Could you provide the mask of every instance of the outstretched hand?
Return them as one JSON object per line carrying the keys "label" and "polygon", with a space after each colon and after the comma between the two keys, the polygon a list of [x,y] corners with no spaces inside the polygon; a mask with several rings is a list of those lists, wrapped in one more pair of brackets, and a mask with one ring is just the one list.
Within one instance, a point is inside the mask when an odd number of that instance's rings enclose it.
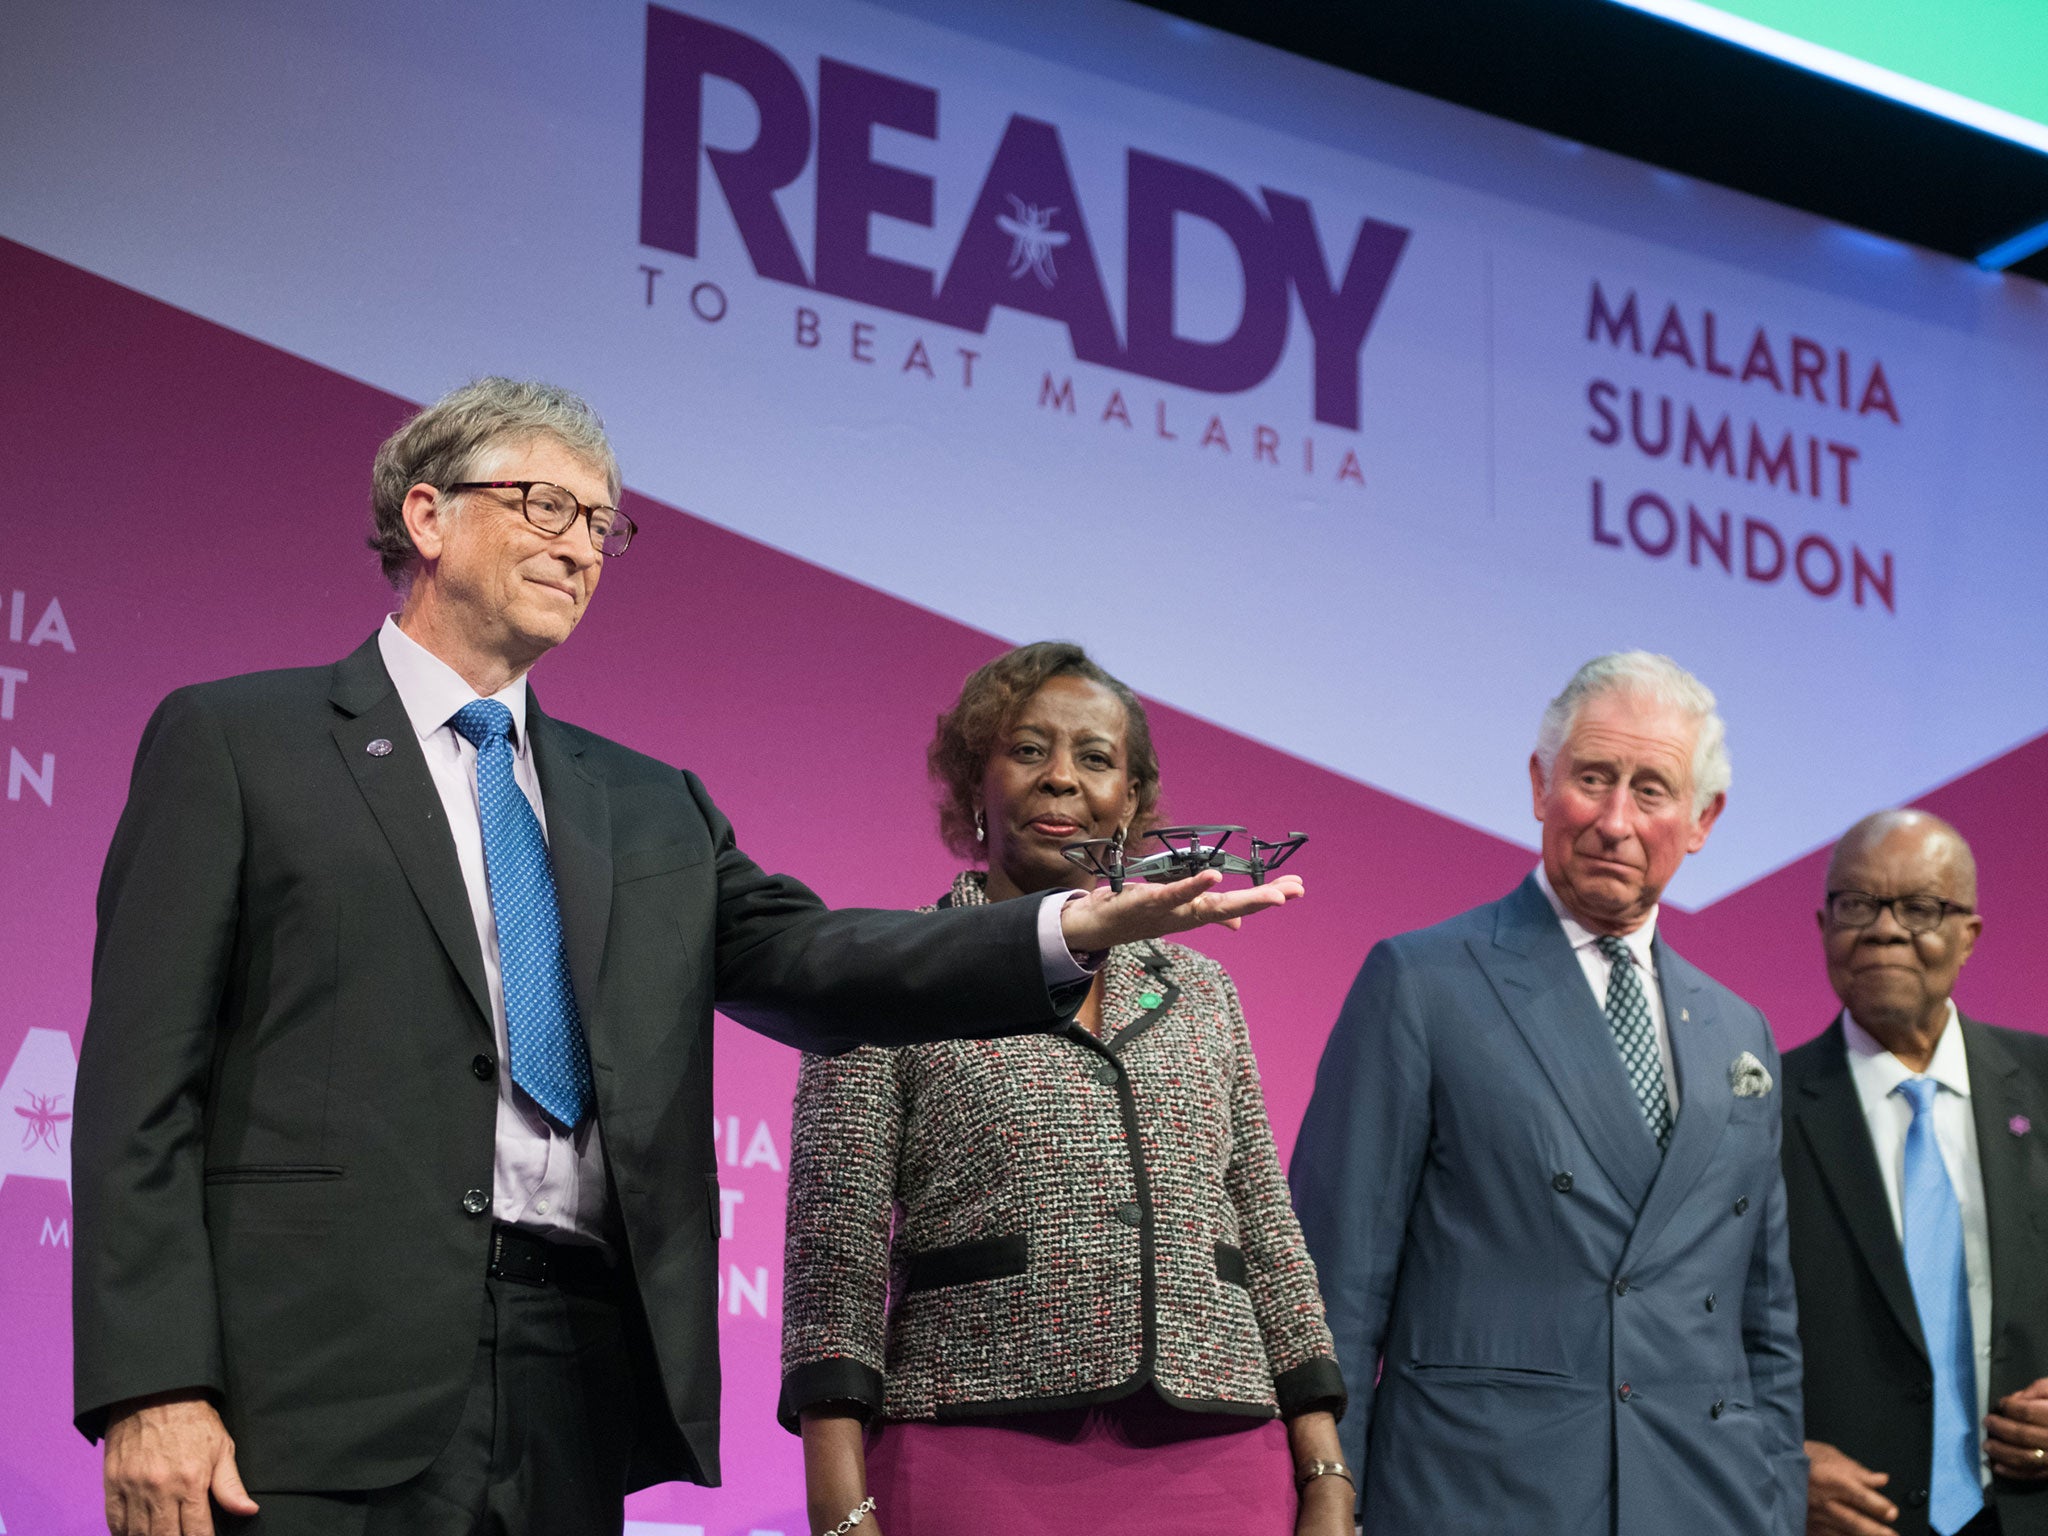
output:
{"label": "outstretched hand", "polygon": [[1296,875],[1281,875],[1261,885],[1226,892],[1213,889],[1223,878],[1219,871],[1205,870],[1183,880],[1163,883],[1131,882],[1116,894],[1105,884],[1064,905],[1060,913],[1064,939],[1076,954],[1102,951],[1120,944],[1144,941],[1208,924],[1237,928],[1245,916],[1268,907],[1277,907],[1304,896],[1304,885]]}

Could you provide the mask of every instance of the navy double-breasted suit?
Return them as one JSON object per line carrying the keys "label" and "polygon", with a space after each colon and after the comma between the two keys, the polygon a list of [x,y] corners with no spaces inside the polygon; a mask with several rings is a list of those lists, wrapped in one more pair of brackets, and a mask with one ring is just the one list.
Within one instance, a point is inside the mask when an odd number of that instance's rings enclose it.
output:
{"label": "navy double-breasted suit", "polygon": [[1799,1354],[1779,1158],[1779,1092],[1736,1096],[1733,1067],[1746,1051],[1776,1077],[1777,1055],[1763,1015],[1656,941],[1657,968],[1675,1056],[1681,1111],[1661,1156],[1619,1058],[1611,1028],[1534,876],[1503,900],[1374,946],[1333,1030],[1293,1159],[1292,1182],[1305,1236],[1318,1266],[1340,1362],[1362,1387],[1341,1431],[1368,1535],[1429,1530],[1580,1536],[1794,1536],[1805,1524]]}

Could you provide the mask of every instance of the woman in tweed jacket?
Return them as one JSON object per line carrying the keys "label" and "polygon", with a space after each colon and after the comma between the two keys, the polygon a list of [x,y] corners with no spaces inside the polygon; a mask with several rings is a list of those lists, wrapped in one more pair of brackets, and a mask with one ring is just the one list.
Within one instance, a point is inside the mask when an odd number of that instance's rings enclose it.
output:
{"label": "woman in tweed jacket", "polygon": [[[1345,1396],[1313,1271],[1287,1196],[1236,991],[1213,959],[1170,943],[1109,950],[1080,1018],[1064,1032],[804,1058],[796,1101],[788,1209],[781,1420],[803,1434],[812,1529],[831,1532],[859,1513],[897,1536],[1073,1529],[1349,1533],[1353,1498],[1334,1435]],[[945,904],[973,904],[1092,882],[1059,851],[1077,839],[1143,832],[1158,802],[1158,772],[1141,703],[1072,645],[1040,644],[1009,652],[971,676],[930,749],[949,842],[986,855],[988,869],[959,875]]]}

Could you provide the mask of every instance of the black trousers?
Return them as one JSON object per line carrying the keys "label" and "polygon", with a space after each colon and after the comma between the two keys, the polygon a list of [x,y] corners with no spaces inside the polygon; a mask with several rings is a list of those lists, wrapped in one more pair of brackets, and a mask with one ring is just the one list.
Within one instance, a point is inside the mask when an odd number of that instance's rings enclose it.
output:
{"label": "black trousers", "polygon": [[219,1529],[234,1536],[557,1536],[619,1536],[632,1440],[633,1378],[618,1299],[490,1278],[470,1390],[451,1442],[419,1476],[393,1488],[356,1493],[271,1493],[256,1495],[261,1513],[246,1520],[222,1520]]}

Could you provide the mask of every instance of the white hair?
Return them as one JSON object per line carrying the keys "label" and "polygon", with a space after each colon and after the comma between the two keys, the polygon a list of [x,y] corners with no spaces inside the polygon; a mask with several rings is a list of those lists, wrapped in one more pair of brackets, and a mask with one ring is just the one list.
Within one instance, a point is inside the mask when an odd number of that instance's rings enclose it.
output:
{"label": "white hair", "polygon": [[1694,814],[1696,818],[1730,787],[1732,772],[1725,741],[1725,724],[1717,711],[1715,696],[1705,685],[1667,656],[1638,650],[1605,654],[1583,664],[1545,710],[1538,729],[1535,753],[1547,787],[1557,758],[1569,736],[1580,710],[1591,698],[1621,692],[1673,709],[1693,720],[1696,726],[1692,766]]}

